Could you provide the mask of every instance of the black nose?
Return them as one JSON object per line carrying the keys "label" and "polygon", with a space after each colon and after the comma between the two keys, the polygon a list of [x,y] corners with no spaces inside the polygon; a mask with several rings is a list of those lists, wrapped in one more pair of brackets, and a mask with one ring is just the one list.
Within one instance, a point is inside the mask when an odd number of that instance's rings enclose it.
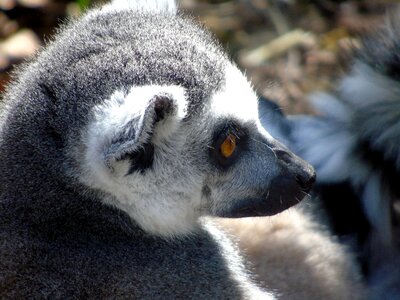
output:
{"label": "black nose", "polygon": [[310,176],[309,173],[303,173],[295,177],[296,182],[298,183],[303,190],[304,191],[308,193],[311,189],[316,179],[316,175],[314,171]]}
{"label": "black nose", "polygon": [[278,160],[284,171],[288,176],[293,176],[295,181],[304,192],[308,193],[311,189],[316,179],[316,174],[314,168],[308,163],[302,159],[292,153],[285,150],[278,149],[274,151]]}

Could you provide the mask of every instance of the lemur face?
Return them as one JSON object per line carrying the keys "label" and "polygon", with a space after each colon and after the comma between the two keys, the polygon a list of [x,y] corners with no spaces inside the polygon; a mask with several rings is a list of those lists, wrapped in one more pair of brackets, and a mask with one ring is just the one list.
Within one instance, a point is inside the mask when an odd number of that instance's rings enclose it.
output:
{"label": "lemur face", "polygon": [[[61,123],[74,154],[71,174],[91,190],[100,191],[102,201],[126,212],[144,230],[155,235],[170,236],[189,233],[197,226],[199,217],[206,215],[233,217],[243,217],[275,214],[300,201],[308,191],[314,179],[314,172],[312,168],[281,145],[262,127],[258,119],[258,100],[250,84],[207,32],[190,20],[167,11],[155,13],[130,9],[122,11],[105,9],[92,12],[64,33],[51,51],[64,54],[49,65],[51,85],[63,83],[62,93],[57,96],[56,115],[68,114],[72,124]],[[77,135],[74,124],[78,124],[81,129]]]}
{"label": "lemur face", "polygon": [[284,146],[274,139],[260,123],[258,117],[258,101],[250,85],[238,69],[229,64],[225,72],[225,85],[219,92],[212,96],[210,113],[211,117],[209,124],[213,124],[214,132],[209,153],[215,169],[211,167],[203,188],[203,195],[211,204],[211,212],[215,215],[225,217],[243,217],[273,215],[301,201],[310,189],[315,177],[313,168],[308,164],[293,154]]}
{"label": "lemur face", "polygon": [[110,195],[103,200],[125,211],[146,230],[154,234],[173,235],[190,232],[199,217],[205,215],[228,217],[240,217],[273,215],[301,201],[311,187],[315,176],[312,167],[297,157],[271,137],[259,123],[257,98],[248,82],[236,67],[228,62],[225,72],[224,85],[216,92],[210,95],[206,105],[199,112],[188,117],[188,95],[184,88],[177,86],[162,86],[150,85],[132,88],[128,93],[116,92],[107,100],[93,109],[93,114],[83,138],[86,148],[84,163],[85,183]]}

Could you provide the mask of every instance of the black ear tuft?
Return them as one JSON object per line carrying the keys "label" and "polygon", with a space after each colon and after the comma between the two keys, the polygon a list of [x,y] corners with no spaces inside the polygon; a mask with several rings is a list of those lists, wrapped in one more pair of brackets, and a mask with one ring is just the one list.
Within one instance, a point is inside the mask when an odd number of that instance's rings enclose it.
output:
{"label": "black ear tuft", "polygon": [[129,175],[135,172],[140,172],[142,175],[145,171],[145,170],[151,167],[153,163],[154,157],[154,145],[150,142],[145,144],[142,148],[137,150],[136,152],[127,154],[126,158],[130,159],[131,166],[127,174],[125,175]]}
{"label": "black ear tuft", "polygon": [[105,151],[105,163],[110,170],[114,170],[114,166],[116,162],[129,159],[131,166],[126,176],[137,171],[144,173],[144,171],[152,166],[154,158],[154,150],[153,139],[154,133],[157,127],[157,123],[168,118],[175,116],[177,113],[178,106],[172,94],[161,92],[149,97],[146,107],[142,110],[135,114],[128,111],[127,114],[132,114],[132,119],[121,124],[116,127],[117,129],[113,134],[111,142]]}
{"label": "black ear tuft", "polygon": [[154,97],[154,104],[155,118],[154,122],[158,122],[163,119],[164,119],[164,117],[172,112],[173,108],[173,102],[169,96],[165,95],[158,95]]}

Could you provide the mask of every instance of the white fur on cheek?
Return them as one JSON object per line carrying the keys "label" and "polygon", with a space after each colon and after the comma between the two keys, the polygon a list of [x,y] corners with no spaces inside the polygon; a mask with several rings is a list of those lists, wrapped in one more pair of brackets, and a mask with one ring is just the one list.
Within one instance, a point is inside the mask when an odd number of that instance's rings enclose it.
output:
{"label": "white fur on cheek", "polygon": [[[120,176],[125,175],[130,162],[120,162],[117,167],[122,173],[116,173],[111,177],[108,169],[105,163],[105,154],[117,132],[127,124],[133,120],[138,120],[131,125],[136,126],[135,130],[139,130],[139,124],[141,124],[144,113],[149,102],[155,95],[162,94],[167,94],[171,96],[177,106],[176,115],[168,120],[168,124],[164,124],[156,134],[158,139],[163,138],[167,138],[169,133],[174,132],[178,126],[179,120],[183,119],[186,113],[186,108],[187,104],[183,88],[176,86],[160,86],[153,85],[147,86],[133,87],[127,95],[122,92],[117,91],[111,96],[109,100],[94,109],[95,116],[93,121],[88,127],[84,137],[87,148],[85,155],[85,168],[91,172],[97,178],[95,182],[101,181],[100,187],[106,184],[116,176]],[[144,132],[137,146],[139,148],[148,138],[148,134]]]}
{"label": "white fur on cheek", "polygon": [[[182,157],[181,147],[186,137],[185,133],[177,134],[180,122],[185,116],[187,103],[184,94],[184,89],[176,86],[145,86],[132,88],[128,95],[118,92],[114,93],[108,101],[95,108],[93,119],[82,136],[85,147],[84,157],[82,163],[83,175],[81,179],[86,185],[104,192],[108,195],[103,201],[124,211],[144,230],[155,235],[166,236],[174,236],[190,233],[197,224],[197,219],[200,215],[202,178],[191,164],[190,157]],[[159,141],[160,145],[156,146],[153,166],[143,173],[137,172],[127,175],[130,168],[130,159],[115,161],[110,167],[105,164],[105,156],[108,152],[108,148],[113,146],[113,139],[121,128],[126,128],[127,124],[136,131],[142,124],[144,113],[149,102],[157,94],[164,94],[173,99],[175,107],[173,114],[168,116],[155,129],[155,135],[151,138]],[[139,139],[137,147],[140,148],[148,138],[148,133],[144,132],[145,137]],[[175,147],[162,146],[161,141],[167,138]]]}
{"label": "white fur on cheek", "polygon": [[177,168],[185,168],[184,165],[178,166],[169,165],[169,161],[161,167],[166,168],[167,172],[159,172],[159,167],[154,170],[148,170],[145,175],[137,173],[121,178],[112,191],[114,197],[104,199],[105,202],[125,211],[142,229],[149,233],[160,236],[169,237],[179,236],[189,234],[194,230],[197,225],[197,221],[200,216],[201,198],[201,184],[202,180],[195,174],[188,173],[186,178],[184,177],[177,178],[173,176]]}

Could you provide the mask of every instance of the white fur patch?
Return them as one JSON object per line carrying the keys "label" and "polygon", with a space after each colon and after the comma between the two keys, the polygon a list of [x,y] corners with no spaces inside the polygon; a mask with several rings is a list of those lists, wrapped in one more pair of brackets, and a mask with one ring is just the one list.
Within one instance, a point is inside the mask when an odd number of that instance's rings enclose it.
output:
{"label": "white fur patch", "polygon": [[175,0],[113,0],[111,3],[103,7],[102,12],[111,12],[127,10],[132,10],[142,12],[157,13],[161,13],[176,14],[177,8]]}
{"label": "white fur patch", "polygon": [[239,251],[228,237],[220,230],[216,226],[213,221],[209,218],[204,218],[201,220],[202,225],[213,237],[215,241],[217,241],[221,248],[223,257],[226,261],[226,265],[227,265],[231,272],[232,278],[237,281],[238,287],[242,288],[243,293],[244,291],[243,299],[272,300],[276,298],[273,295],[261,289],[253,283],[251,281],[249,278],[249,274],[246,274],[245,267],[242,258],[239,254]]}
{"label": "white fur patch", "polygon": [[[141,87],[133,87],[126,96],[121,92],[114,93],[109,100],[94,109],[94,119],[83,134],[83,142],[86,147],[82,164],[83,172],[82,181],[90,187],[101,190],[109,195],[104,199],[105,203],[115,206],[129,214],[139,225],[144,230],[155,235],[166,236],[182,235],[191,232],[197,223],[201,208],[201,199],[202,177],[196,171],[191,169],[190,161],[184,158],[180,159],[181,144],[185,141],[185,132],[180,135],[175,133],[181,120],[185,117],[187,104],[183,88],[175,86],[145,86]],[[119,130],[142,123],[146,123],[142,119],[149,101],[157,94],[169,94],[177,105],[175,114],[158,123],[151,141],[155,144],[160,141],[155,151],[153,167],[149,169],[143,174],[136,172],[126,175],[130,167],[129,159],[120,160],[113,163],[112,168],[105,164],[105,154],[113,142],[113,138]],[[131,145],[139,147],[149,137],[144,133],[137,145]],[[164,140],[169,141],[175,147],[165,146]]]}
{"label": "white fur patch", "polygon": [[216,119],[223,117],[230,118],[244,123],[249,122],[256,124],[259,131],[263,134],[266,139],[272,140],[274,139],[266,129],[262,126],[258,117],[258,99],[250,83],[239,69],[235,66],[229,63],[225,70],[225,84],[223,88],[212,96],[211,103],[211,112]]}
{"label": "white fur patch", "polygon": [[[95,108],[95,121],[89,126],[87,137],[87,147],[86,160],[90,166],[88,169],[93,170],[95,174],[110,173],[104,168],[111,167],[104,164],[106,150],[111,144],[117,132],[131,121],[137,119],[139,124],[143,123],[143,117],[149,101],[156,95],[163,94],[171,95],[178,107],[176,116],[167,120],[169,126],[160,126],[156,135],[156,139],[167,138],[169,133],[175,130],[180,120],[184,118],[186,111],[187,102],[185,97],[183,88],[175,86],[160,86],[153,85],[147,86],[133,87],[127,95],[121,92],[115,92],[107,102]],[[126,147],[130,147],[131,152],[136,147],[140,147],[148,138],[147,132],[143,133],[140,140],[132,141],[132,144],[127,143]],[[125,173],[129,163],[125,161],[125,166],[122,161],[118,166],[120,176]],[[134,128],[138,131],[142,128]],[[134,142],[138,145],[133,144]]]}
{"label": "white fur patch", "polygon": [[252,89],[251,85],[237,67],[229,64],[225,71],[225,85],[223,89],[215,94],[213,96],[211,100],[211,108],[214,115],[218,116],[230,116],[244,122],[251,120],[252,121],[258,118],[258,102],[257,97]]}

